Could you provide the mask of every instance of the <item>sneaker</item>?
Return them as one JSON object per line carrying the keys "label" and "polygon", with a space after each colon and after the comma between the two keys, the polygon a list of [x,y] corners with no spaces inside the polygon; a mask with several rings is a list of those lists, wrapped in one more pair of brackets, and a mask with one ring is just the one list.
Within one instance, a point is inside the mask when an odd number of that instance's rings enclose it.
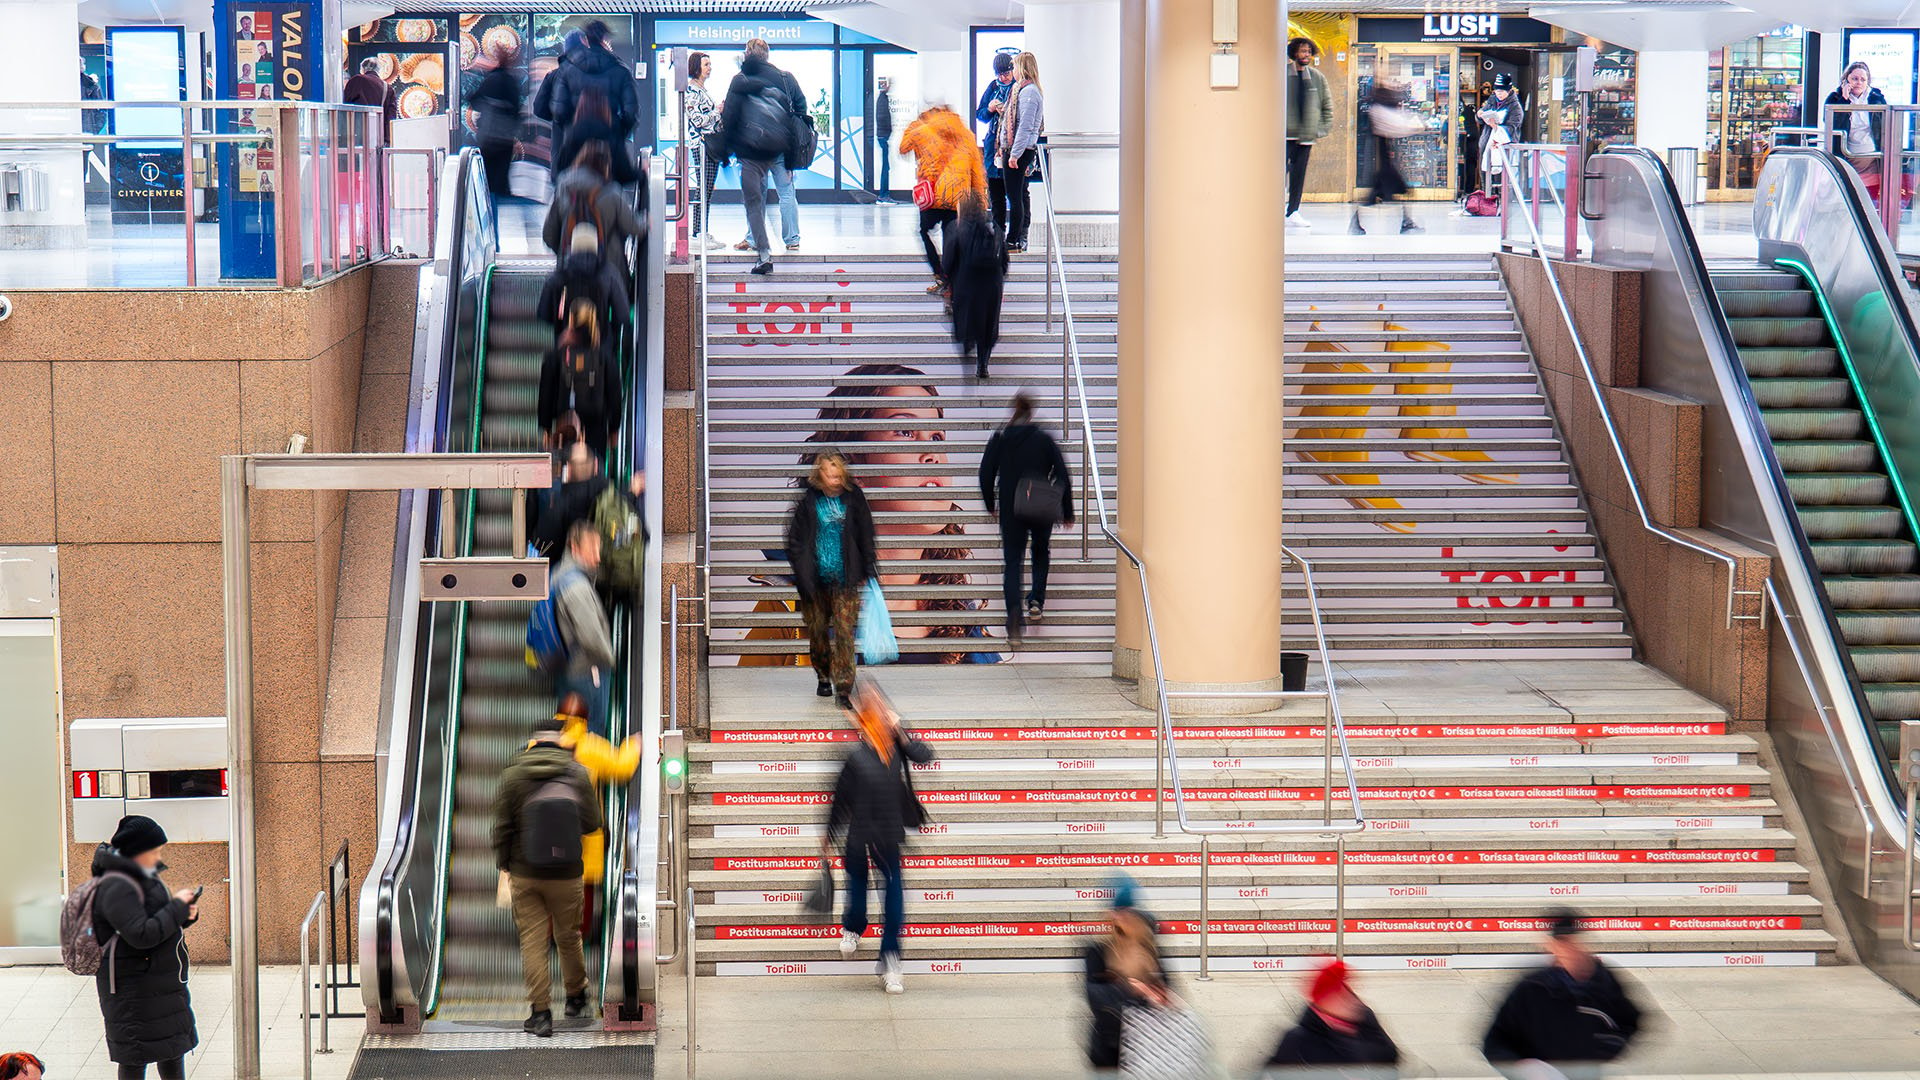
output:
{"label": "sneaker", "polygon": [[588,1007],[588,996],[583,992],[577,995],[568,995],[565,1001],[564,1014],[567,1018],[576,1019],[586,1016]]}
{"label": "sneaker", "polygon": [[1350,223],[1349,230],[1349,235],[1366,235],[1366,231],[1356,215]]}
{"label": "sneaker", "polygon": [[904,993],[904,989],[901,965],[899,958],[891,955],[884,958],[880,977],[886,994],[897,995]]}
{"label": "sneaker", "polygon": [[786,244],[786,250],[791,252],[800,250],[801,244],[797,240]]}
{"label": "sneaker", "polygon": [[860,936],[849,931],[843,930],[840,939],[840,952],[844,959],[851,960],[856,956],[860,941]]}
{"label": "sneaker", "polygon": [[1299,210],[1287,215],[1285,219],[1285,226],[1290,229],[1311,230],[1312,226]]}
{"label": "sneaker", "polygon": [[705,245],[710,250],[718,250],[725,249],[727,245],[716,236],[709,234],[705,238]]}
{"label": "sneaker", "polygon": [[825,698],[833,696],[833,691],[830,681],[822,679],[817,682],[816,693],[818,697]]}
{"label": "sneaker", "polygon": [[981,361],[976,363],[975,377],[981,379],[986,379],[990,377],[988,367],[985,361]]}
{"label": "sneaker", "polygon": [[758,276],[766,276],[771,274],[774,269],[774,264],[769,258],[756,264],[750,271],[751,274]]}
{"label": "sneaker", "polygon": [[733,245],[734,250],[745,251],[753,250],[753,245],[751,240],[743,240]]}
{"label": "sneaker", "polygon": [[1043,617],[1043,610],[1039,601],[1032,599],[1027,599],[1025,606],[1025,617],[1028,622],[1040,622]]}
{"label": "sneaker", "polygon": [[1403,219],[1399,232],[1404,235],[1407,234],[1424,232],[1424,228],[1411,219]]}
{"label": "sneaker", "polygon": [[528,1033],[540,1038],[550,1038],[553,1034],[553,1021],[551,1009],[531,1011],[529,1018],[523,1023],[523,1030]]}

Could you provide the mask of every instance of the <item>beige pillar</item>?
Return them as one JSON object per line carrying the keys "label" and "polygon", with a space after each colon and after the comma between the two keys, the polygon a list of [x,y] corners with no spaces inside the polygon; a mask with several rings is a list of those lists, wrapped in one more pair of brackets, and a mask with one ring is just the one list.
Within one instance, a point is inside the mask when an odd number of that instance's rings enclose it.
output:
{"label": "beige pillar", "polygon": [[1146,491],[1144,545],[1164,674],[1179,689],[1279,688],[1283,322],[1283,124],[1280,75],[1285,33],[1278,0],[1243,0],[1239,5],[1240,86],[1220,91],[1210,86],[1213,4],[1182,0],[1147,0],[1144,215],[1142,420],[1139,467],[1122,474],[1124,505]]}
{"label": "beige pillar", "polygon": [[[1128,483],[1128,477],[1139,477],[1144,464],[1144,299],[1146,42],[1147,0],[1122,0],[1120,58],[1119,243],[1117,421],[1117,470],[1123,495],[1118,506],[1118,526],[1123,541],[1137,553],[1145,549],[1145,493],[1140,482]],[[1116,553],[1117,618],[1113,667],[1116,677],[1138,677],[1146,641],[1137,574],[1129,561]]]}

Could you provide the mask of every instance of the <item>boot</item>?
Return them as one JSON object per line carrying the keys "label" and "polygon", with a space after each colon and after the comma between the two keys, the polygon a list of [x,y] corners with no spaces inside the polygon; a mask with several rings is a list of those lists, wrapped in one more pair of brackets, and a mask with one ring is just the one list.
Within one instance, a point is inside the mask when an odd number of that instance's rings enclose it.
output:
{"label": "boot", "polygon": [[544,1010],[532,1010],[529,1017],[523,1024],[523,1030],[528,1033],[540,1038],[550,1038],[553,1033],[553,1019],[551,1009]]}
{"label": "boot", "polygon": [[587,1014],[588,1006],[588,998],[586,992],[582,991],[581,993],[567,995],[565,1002],[565,1016],[574,1019],[581,1018]]}
{"label": "boot", "polygon": [[1418,224],[1411,218],[1410,213],[1403,216],[1399,231],[1402,234],[1419,233],[1424,231],[1423,227]]}

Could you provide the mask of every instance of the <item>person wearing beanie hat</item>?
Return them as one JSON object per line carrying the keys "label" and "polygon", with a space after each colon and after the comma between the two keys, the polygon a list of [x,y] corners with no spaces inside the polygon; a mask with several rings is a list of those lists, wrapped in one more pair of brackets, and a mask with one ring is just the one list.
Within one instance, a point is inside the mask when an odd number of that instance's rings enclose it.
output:
{"label": "person wearing beanie hat", "polygon": [[1538,1075],[1542,1063],[1566,1072],[1571,1068],[1584,1073],[1623,1054],[1640,1028],[1642,1012],[1613,973],[1584,943],[1584,928],[1577,914],[1562,910],[1546,916],[1544,948],[1552,962],[1518,980],[1499,1007],[1483,1040],[1483,1055],[1507,1076]]}
{"label": "person wearing beanie hat", "polygon": [[1391,1068],[1398,1063],[1399,1051],[1370,1008],[1361,1001],[1351,988],[1351,968],[1336,958],[1323,965],[1308,982],[1308,1005],[1295,1026],[1284,1034],[1265,1067],[1269,1070],[1302,1066],[1369,1065],[1386,1067],[1378,1075],[1395,1075]]}
{"label": "person wearing beanie hat", "polygon": [[1103,938],[1087,943],[1082,955],[1085,974],[1085,992],[1092,1015],[1087,1047],[1088,1062],[1096,1069],[1114,1069],[1120,1065],[1125,1014],[1129,1008],[1170,1006],[1176,1002],[1157,944],[1157,922],[1138,907],[1134,882],[1122,873],[1110,883],[1113,908],[1109,915],[1110,929]]}
{"label": "person wearing beanie hat", "polygon": [[110,1059],[116,1063],[121,1080],[139,1080],[152,1063],[162,1080],[184,1077],[184,1055],[197,1045],[197,1033],[188,990],[188,956],[182,930],[197,920],[196,891],[184,889],[170,894],[158,875],[166,868],[160,857],[168,838],[159,824],[147,816],[123,816],[110,841],[97,847],[92,864],[93,889],[92,908],[94,938],[107,944],[96,981]]}
{"label": "person wearing beanie hat", "polygon": [[1000,122],[1014,87],[1014,54],[1006,52],[995,52],[992,63],[994,77],[983,90],[975,110],[975,120],[986,126],[982,145],[990,211],[996,232],[1004,234],[1008,223],[1008,197],[1003,170],[995,161],[994,149],[999,140]]}

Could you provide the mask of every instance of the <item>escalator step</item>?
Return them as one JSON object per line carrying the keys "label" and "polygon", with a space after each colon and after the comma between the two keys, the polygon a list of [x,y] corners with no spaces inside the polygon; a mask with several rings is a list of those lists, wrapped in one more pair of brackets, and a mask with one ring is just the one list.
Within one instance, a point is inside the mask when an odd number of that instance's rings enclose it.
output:
{"label": "escalator step", "polygon": [[1823,585],[1835,608],[1853,610],[1894,609],[1900,608],[1920,609],[1920,574],[1862,575],[1823,575]]}
{"label": "escalator step", "polygon": [[1856,673],[1863,683],[1888,683],[1899,682],[1920,683],[1920,645],[1882,645],[1857,647],[1849,649]]}
{"label": "escalator step", "polygon": [[1880,466],[1876,449],[1871,442],[1859,441],[1810,441],[1776,444],[1774,450],[1783,470],[1788,473],[1867,472],[1877,470]]}
{"label": "escalator step", "polygon": [[1750,378],[1831,376],[1839,373],[1838,351],[1830,347],[1796,348],[1740,347],[1739,357]]}
{"label": "escalator step", "polygon": [[1827,440],[1844,440],[1857,439],[1865,435],[1865,423],[1863,415],[1856,409],[1845,408],[1841,409],[1762,409],[1762,417],[1770,437],[1776,441]]}
{"label": "escalator step", "polygon": [[1895,645],[1920,643],[1920,609],[1886,609],[1867,611],[1838,611],[1834,612],[1844,642],[1849,645]]}
{"label": "escalator step", "polygon": [[1891,494],[1891,485],[1886,475],[1870,472],[1853,473],[1839,472],[1788,473],[1786,479],[1789,491],[1795,503],[1801,506],[1842,505],[1885,505]]}
{"label": "escalator step", "polygon": [[537,322],[496,324],[489,327],[488,340],[489,356],[495,349],[510,350],[515,352],[532,351],[543,352],[553,344],[554,336],[552,328],[546,324]]}
{"label": "escalator step", "polygon": [[1853,402],[1850,383],[1843,378],[1805,377],[1787,377],[1783,378],[1752,378],[1751,383],[1756,401],[1762,409],[1805,408],[1838,408],[1850,406]]}
{"label": "escalator step", "polygon": [[1838,574],[1867,574],[1910,573],[1920,568],[1920,552],[1907,540],[1816,540],[1810,542],[1816,563],[1823,575]]}
{"label": "escalator step", "polygon": [[1812,541],[1835,540],[1887,539],[1899,536],[1904,529],[1904,518],[1898,509],[1890,506],[1807,506],[1799,508],[1799,516],[1806,535]]}
{"label": "escalator step", "polygon": [[1900,721],[1920,718],[1920,682],[1894,682],[1876,683],[1863,681],[1862,687],[1874,718],[1881,721]]}
{"label": "escalator step", "polygon": [[1785,289],[1748,288],[1723,290],[1720,294],[1722,307],[1729,318],[1782,317],[1798,317],[1818,315],[1811,290],[1803,288]]}
{"label": "escalator step", "polygon": [[1825,345],[1828,340],[1827,328],[1823,319],[1815,317],[1768,317],[1746,318],[1730,317],[1728,323],[1738,347],[1784,348],[1797,347],[1810,348]]}

